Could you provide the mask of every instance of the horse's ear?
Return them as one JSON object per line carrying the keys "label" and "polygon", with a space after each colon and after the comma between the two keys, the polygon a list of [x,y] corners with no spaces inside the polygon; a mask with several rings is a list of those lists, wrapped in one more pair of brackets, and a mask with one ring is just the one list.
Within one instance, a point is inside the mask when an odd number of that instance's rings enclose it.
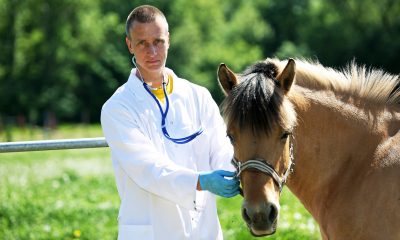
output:
{"label": "horse's ear", "polygon": [[228,95],[232,89],[232,88],[238,84],[238,81],[234,72],[229,69],[224,63],[221,63],[218,69],[218,79],[223,90],[226,95]]}
{"label": "horse's ear", "polygon": [[289,91],[293,83],[294,78],[296,69],[296,65],[294,60],[293,59],[289,59],[287,64],[284,69],[279,75],[277,78],[277,79],[280,83],[281,87],[285,94]]}

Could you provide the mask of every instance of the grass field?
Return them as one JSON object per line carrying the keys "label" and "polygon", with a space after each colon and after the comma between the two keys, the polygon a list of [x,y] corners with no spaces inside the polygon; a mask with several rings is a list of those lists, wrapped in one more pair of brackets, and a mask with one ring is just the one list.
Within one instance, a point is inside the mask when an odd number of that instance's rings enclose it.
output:
{"label": "grass field", "polygon": [[[107,148],[100,149],[66,150],[17,153],[0,153],[0,239],[105,239],[116,239],[117,229],[117,216],[119,201],[115,185],[109,153]],[[320,239],[318,226],[303,207],[286,188],[282,194],[280,223],[276,234],[262,239]],[[258,239],[250,235],[240,215],[241,196],[230,199],[218,199],[220,221],[223,228],[225,239]],[[14,141],[34,139],[57,138],[97,137],[102,135],[99,126],[60,126],[57,131],[43,133],[40,129],[32,130],[13,130],[13,137]]]}

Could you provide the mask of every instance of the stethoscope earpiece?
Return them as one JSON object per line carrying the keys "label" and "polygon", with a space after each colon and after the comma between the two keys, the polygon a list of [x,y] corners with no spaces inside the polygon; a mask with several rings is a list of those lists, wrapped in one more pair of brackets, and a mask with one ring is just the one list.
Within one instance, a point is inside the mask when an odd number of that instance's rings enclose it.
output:
{"label": "stethoscope earpiece", "polygon": [[132,62],[135,66],[137,68],[135,57],[133,54],[132,58]]}

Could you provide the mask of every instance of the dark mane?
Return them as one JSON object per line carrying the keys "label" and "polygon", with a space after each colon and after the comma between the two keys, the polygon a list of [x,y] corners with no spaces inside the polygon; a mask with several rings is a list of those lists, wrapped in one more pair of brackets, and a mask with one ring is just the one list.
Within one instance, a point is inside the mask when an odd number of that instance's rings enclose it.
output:
{"label": "dark mane", "polygon": [[247,68],[240,76],[241,81],[224,100],[221,106],[223,115],[228,125],[233,123],[237,123],[239,128],[250,128],[255,135],[263,133],[269,134],[275,124],[280,124],[281,122],[279,110],[283,100],[283,93],[277,88],[278,82],[276,78],[278,72],[278,68],[275,64],[263,62],[259,62]]}

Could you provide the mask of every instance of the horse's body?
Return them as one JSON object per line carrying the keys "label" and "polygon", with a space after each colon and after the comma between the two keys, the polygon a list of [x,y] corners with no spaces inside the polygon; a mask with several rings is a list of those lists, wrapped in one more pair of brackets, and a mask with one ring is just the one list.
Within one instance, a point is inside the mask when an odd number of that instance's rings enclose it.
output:
{"label": "horse's body", "polygon": [[[228,134],[234,135],[235,158],[245,163],[247,159],[262,159],[275,168],[278,174],[282,175],[290,161],[288,155],[289,141],[281,137],[282,132],[289,131],[293,138],[295,168],[287,183],[288,187],[300,200],[319,224],[323,239],[400,239],[400,108],[399,77],[383,73],[382,71],[367,71],[363,68],[351,66],[348,72],[339,72],[315,64],[297,60],[297,71],[293,61],[285,67],[286,63],[275,60],[268,60],[264,62],[275,70],[270,75],[264,71],[256,71],[250,74],[263,74],[268,79],[275,80],[275,87],[268,98],[272,103],[275,94],[279,95],[277,115],[290,115],[294,109],[298,117],[296,123],[289,117],[281,117],[268,125],[270,130],[263,134],[254,132],[254,125],[247,128],[245,123],[239,123],[229,107],[235,100],[228,96],[224,109],[228,125]],[[244,194],[243,216],[254,235],[274,234],[277,220],[271,212],[279,212],[279,192],[270,177],[257,171],[244,171],[241,177]],[[219,75],[221,83],[228,95],[241,87],[240,82],[253,78],[247,73],[237,78],[227,67],[221,67]],[[247,112],[242,107],[243,115]]]}

